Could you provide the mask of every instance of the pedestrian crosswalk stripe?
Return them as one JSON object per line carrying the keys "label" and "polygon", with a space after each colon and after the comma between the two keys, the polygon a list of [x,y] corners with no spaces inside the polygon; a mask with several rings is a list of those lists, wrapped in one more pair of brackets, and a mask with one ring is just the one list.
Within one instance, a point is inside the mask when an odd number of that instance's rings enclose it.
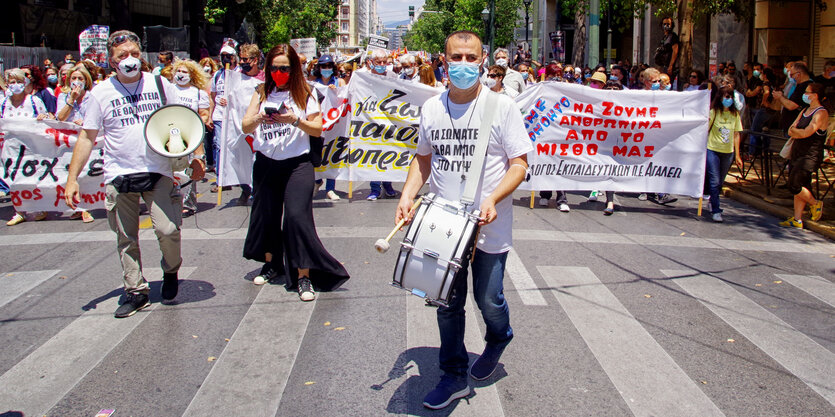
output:
{"label": "pedestrian crosswalk stripe", "polygon": [[523,304],[528,305],[541,306],[548,305],[538,288],[530,274],[529,274],[517,252],[512,248],[508,253],[506,265],[506,271]]}
{"label": "pedestrian crosswalk stripe", "polygon": [[724,416],[721,411],[679,366],[596,276],[589,268],[581,267],[538,266],[538,269],[562,307],[596,358],[635,416],[669,416],[686,417]]}
{"label": "pedestrian crosswalk stripe", "polygon": [[835,284],[819,276],[794,275],[782,274],[775,274],[776,277],[796,287],[826,303],[831,306],[835,307]]}
{"label": "pedestrian crosswalk stripe", "polygon": [[[818,254],[835,254],[835,245],[824,240],[811,237],[806,241],[794,242],[776,241],[716,239],[682,236],[648,235],[609,233],[570,232],[543,230],[514,229],[514,241],[531,241],[628,245],[728,250]],[[115,235],[109,231],[91,231],[85,232],[35,233],[6,235],[0,236],[0,246],[63,244],[79,242],[115,242]],[[385,227],[318,227],[317,232],[320,238],[325,239],[335,238],[368,239],[368,247],[372,247],[377,238],[386,236],[392,229]],[[248,229],[244,226],[237,228],[210,228],[206,229],[184,228],[182,232],[182,240],[244,240]],[[140,240],[157,240],[153,229],[142,229],[139,234]]]}
{"label": "pedestrian crosswalk stripe", "polygon": [[[150,308],[127,319],[114,319],[113,313],[117,307],[119,297],[113,297],[98,304],[95,308],[84,313],[0,377],[0,407],[7,407],[21,411],[24,415],[43,416],[112,350],[140,324],[158,304],[152,304]],[[158,268],[147,268],[142,272],[148,280],[159,280],[162,276],[162,270]],[[184,267],[179,270],[181,279],[187,278],[196,268]]]}
{"label": "pedestrian crosswalk stripe", "polygon": [[690,270],[662,270],[663,273],[679,286],[728,324],[832,404],[835,405],[835,354],[805,335],[719,279]]}
{"label": "pedestrian crosswalk stripe", "polygon": [[56,275],[61,270],[45,270],[43,271],[24,271],[0,273],[0,308]]}
{"label": "pedestrian crosswalk stripe", "polygon": [[301,302],[296,294],[285,290],[284,285],[268,285],[263,286],[252,304],[186,410],[183,416],[271,416],[276,414],[284,391],[315,306],[316,302]]}
{"label": "pedestrian crosswalk stripe", "polygon": [[[440,347],[440,340],[436,316],[438,309],[425,306],[424,300],[414,296],[407,296],[407,349],[423,347]],[[491,384],[477,389],[477,399],[469,402],[461,400],[448,415],[455,416],[503,416],[504,414],[495,384]],[[476,312],[473,299],[469,295],[465,308],[466,321],[464,342],[469,352],[480,355],[484,347],[484,342],[477,321],[482,316]],[[434,369],[419,369],[415,365],[405,373],[409,377],[420,375],[424,378],[428,375],[440,375],[437,355],[433,355],[430,366]],[[424,380],[427,384],[422,385],[414,384],[409,386],[419,388],[424,391],[406,393],[411,398],[422,399],[437,383],[439,379]],[[401,410],[405,414],[409,410]]]}

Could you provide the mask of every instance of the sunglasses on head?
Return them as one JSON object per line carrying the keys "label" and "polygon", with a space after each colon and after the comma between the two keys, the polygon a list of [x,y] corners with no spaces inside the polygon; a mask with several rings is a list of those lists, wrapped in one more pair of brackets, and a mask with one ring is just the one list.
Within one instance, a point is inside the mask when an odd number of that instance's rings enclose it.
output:
{"label": "sunglasses on head", "polygon": [[274,66],[270,66],[270,71],[273,72],[279,71],[285,73],[289,73],[291,70],[291,66],[287,65],[281,66],[276,66],[272,65]]}
{"label": "sunglasses on head", "polygon": [[124,35],[116,36],[110,40],[109,47],[111,48],[119,45],[127,41],[132,41],[136,43],[140,43],[139,39],[136,35],[130,34],[126,34]]}

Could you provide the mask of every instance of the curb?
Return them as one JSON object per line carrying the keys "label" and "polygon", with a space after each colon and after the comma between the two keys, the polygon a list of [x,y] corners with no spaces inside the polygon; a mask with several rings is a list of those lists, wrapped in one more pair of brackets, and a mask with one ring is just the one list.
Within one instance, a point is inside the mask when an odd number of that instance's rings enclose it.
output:
{"label": "curb", "polygon": [[[748,193],[739,187],[727,185],[723,189],[723,194],[727,197],[778,217],[782,219],[787,218],[793,215],[793,210],[789,208],[776,205],[767,202],[760,196]],[[803,221],[804,229],[812,231],[821,235],[831,240],[835,241],[835,227],[808,219]]]}

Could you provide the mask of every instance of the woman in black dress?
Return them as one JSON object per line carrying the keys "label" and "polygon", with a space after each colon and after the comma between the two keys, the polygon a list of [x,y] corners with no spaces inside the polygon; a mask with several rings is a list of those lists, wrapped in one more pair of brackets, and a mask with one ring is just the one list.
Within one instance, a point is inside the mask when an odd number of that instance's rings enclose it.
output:
{"label": "woman in black dress", "polygon": [[257,88],[242,122],[243,132],[251,133],[261,126],[252,145],[257,154],[253,169],[254,196],[251,219],[244,247],[244,257],[265,263],[260,273],[254,280],[255,285],[261,285],[280,275],[284,275],[285,261],[289,274],[287,288],[297,288],[301,301],[315,300],[315,290],[326,291],[336,289],[350,277],[343,266],[325,250],[316,232],[312,208],[312,198],[314,182],[314,169],[310,159],[310,136],[321,136],[322,122],[319,106],[306,82],[298,55],[291,46],[283,44],[273,47],[267,54],[265,83]]}
{"label": "woman in black dress", "polygon": [[819,220],[822,214],[823,201],[815,198],[811,191],[811,176],[820,166],[823,156],[823,149],[829,117],[827,110],[824,106],[829,106],[823,93],[823,84],[815,83],[806,86],[802,100],[809,106],[802,110],[794,122],[788,130],[788,134],[793,140],[790,153],[790,168],[788,176],[789,191],[794,195],[794,216],[780,223],[781,226],[803,228],[802,214],[807,204],[810,208],[810,216],[813,222]]}

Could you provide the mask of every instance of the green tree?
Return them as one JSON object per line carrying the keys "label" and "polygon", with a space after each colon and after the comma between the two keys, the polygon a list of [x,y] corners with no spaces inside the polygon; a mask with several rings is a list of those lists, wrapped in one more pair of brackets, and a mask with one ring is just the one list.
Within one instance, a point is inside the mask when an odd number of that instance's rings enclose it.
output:
{"label": "green tree", "polygon": [[[469,30],[479,34],[485,43],[487,42],[485,26],[482,16],[482,11],[488,7],[488,0],[427,0],[423,8],[430,13],[424,12],[420,19],[412,25],[412,29],[404,36],[404,43],[408,49],[435,52],[442,51],[445,38],[449,33],[459,30]],[[518,21],[518,11],[522,4],[521,0],[495,0],[496,13],[495,18],[495,47],[509,46],[513,41],[514,31]]]}
{"label": "green tree", "polygon": [[245,18],[254,25],[257,37],[264,48],[280,43],[287,43],[290,39],[316,37],[319,47],[327,47],[338,34],[330,23],[336,20],[340,0],[246,0],[242,5],[232,0],[207,0],[205,15],[207,22],[213,23],[231,13],[240,18]]}

